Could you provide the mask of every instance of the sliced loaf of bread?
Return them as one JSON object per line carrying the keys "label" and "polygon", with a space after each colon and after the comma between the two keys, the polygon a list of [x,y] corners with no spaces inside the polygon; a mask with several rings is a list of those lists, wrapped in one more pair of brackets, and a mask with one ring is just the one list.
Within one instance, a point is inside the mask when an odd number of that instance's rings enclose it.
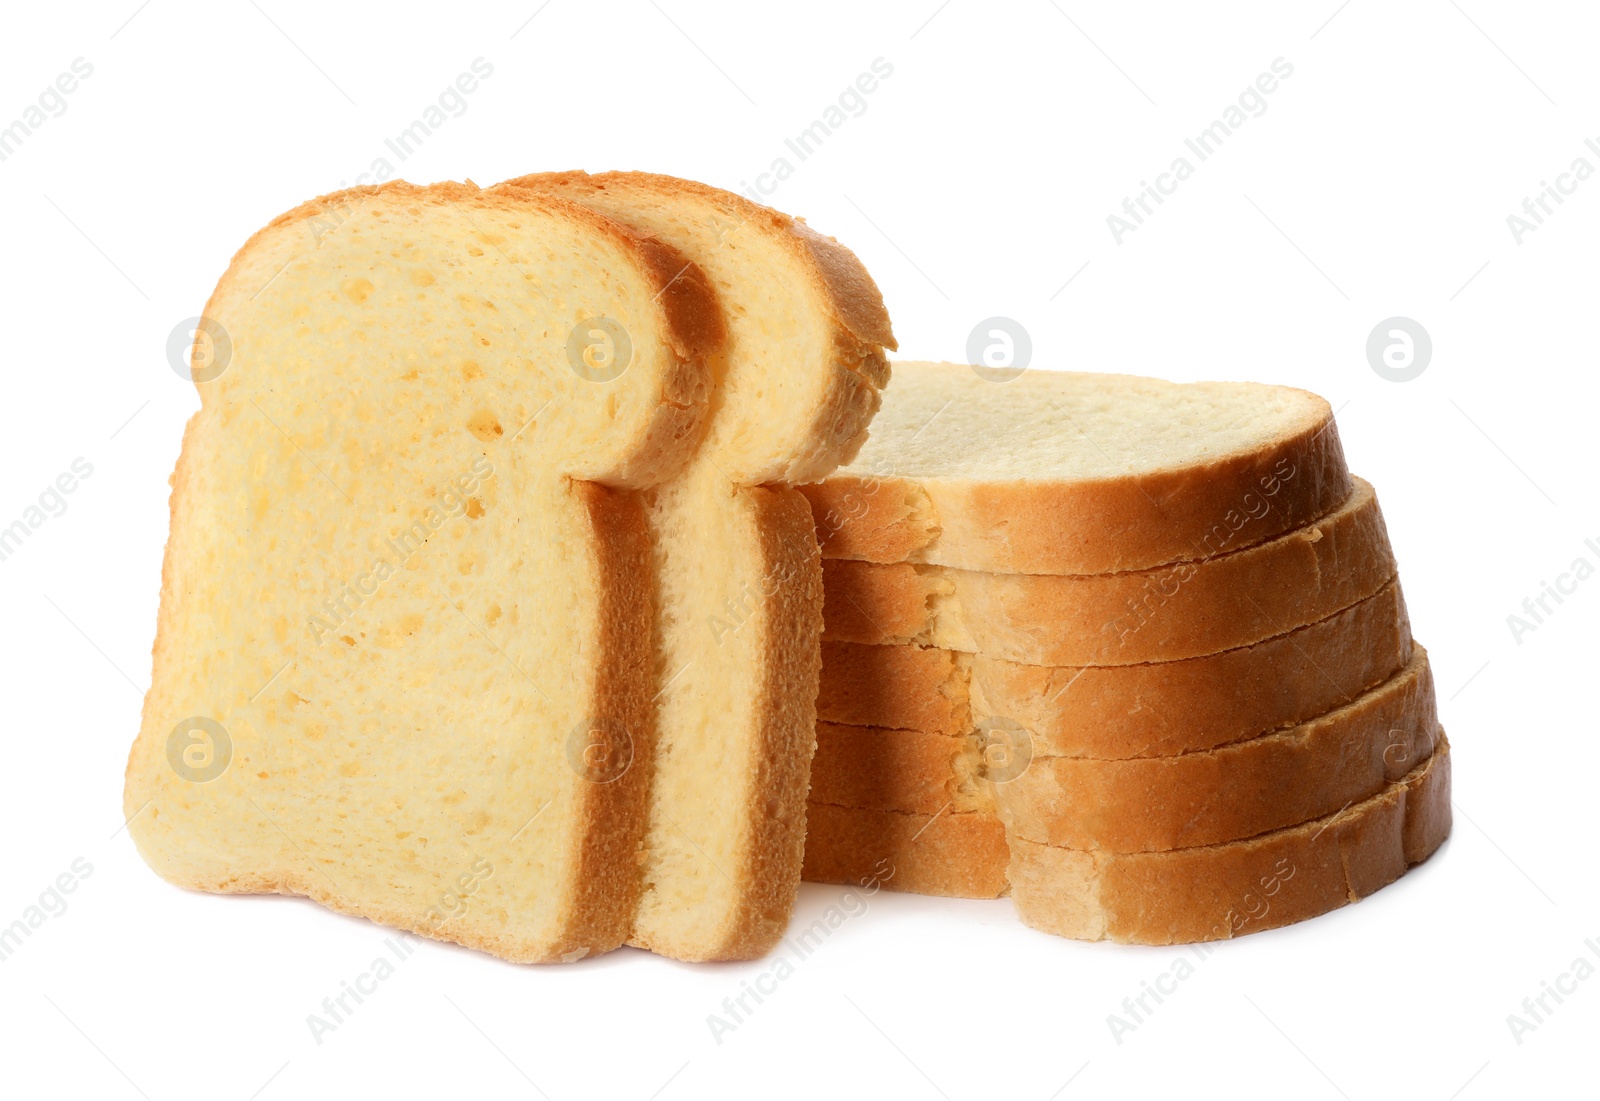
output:
{"label": "sliced loaf of bread", "polygon": [[583,205],[679,251],[710,278],[726,317],[727,340],[712,364],[716,390],[699,452],[682,474],[655,489],[649,507],[651,536],[661,581],[656,688],[658,736],[641,902],[631,942],[689,961],[750,958],[765,953],[784,933],[801,872],[808,767],[814,740],[822,593],[819,555],[807,501],[786,483],[821,479],[860,448],[889,374],[884,349],[895,347],[888,316],[871,277],[847,249],[788,216],[702,184],[640,173],[570,174],[523,176],[500,189],[554,195]]}
{"label": "sliced loaf of bread", "polygon": [[[151,689],[128,763],[124,804],[140,854],[166,879],[197,890],[304,894],[338,910],[523,961],[570,960],[614,948],[628,938],[637,906],[653,744],[651,649],[655,591],[642,491],[675,476],[696,451],[713,390],[709,360],[722,341],[721,315],[706,279],[669,247],[559,198],[398,183],[329,195],[279,217],[241,248],[205,309],[211,332],[226,334],[232,356],[196,379],[201,398],[175,471]],[[595,326],[626,332],[630,347],[619,374],[598,377],[582,353]]]}
{"label": "sliced loaf of bread", "polygon": [[899,362],[870,440],[853,462],[806,492],[812,503],[825,556],[887,563],[922,562],[995,573],[1098,574],[1139,570],[1215,556],[1269,539],[1330,512],[1348,497],[1351,485],[1330,407],[1321,397],[1291,388],[1245,383],[1172,383],[1149,378],[1033,370],[1006,382],[989,381],[965,365]]}

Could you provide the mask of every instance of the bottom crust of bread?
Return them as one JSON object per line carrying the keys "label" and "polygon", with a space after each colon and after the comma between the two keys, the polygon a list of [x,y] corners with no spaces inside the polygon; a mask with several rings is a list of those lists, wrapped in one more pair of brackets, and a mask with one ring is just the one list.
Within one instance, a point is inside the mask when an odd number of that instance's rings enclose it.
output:
{"label": "bottom crust of bread", "polygon": [[803,880],[814,882],[865,885],[874,881],[887,890],[960,898],[995,898],[1006,894],[1008,851],[1004,828],[994,814],[981,812],[924,814],[846,807],[814,802],[809,804]]}
{"label": "bottom crust of bread", "polygon": [[1116,854],[1059,847],[1012,839],[1009,875],[1018,915],[1037,930],[1077,939],[1167,945],[1227,939],[1303,921],[1369,896],[1433,854],[1451,829],[1451,769],[1448,743],[1441,731],[1434,755],[1375,796],[1318,819],[1243,841],[1156,853]]}

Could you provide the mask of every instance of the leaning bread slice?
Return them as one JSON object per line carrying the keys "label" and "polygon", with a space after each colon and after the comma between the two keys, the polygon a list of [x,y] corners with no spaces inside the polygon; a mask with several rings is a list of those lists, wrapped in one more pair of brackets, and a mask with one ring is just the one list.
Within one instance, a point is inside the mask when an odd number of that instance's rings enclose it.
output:
{"label": "leaning bread slice", "polygon": [[1002,718],[1030,731],[1034,754],[1109,759],[1178,754],[1210,749],[1299,723],[1351,702],[1404,667],[1413,655],[1410,624],[1399,585],[1392,582],[1374,595],[1322,621],[1247,647],[1180,661],[1109,667],[1060,667],[1022,664],[930,647],[824,642],[818,714],[826,722],[959,734],[971,730],[976,722]]}
{"label": "leaning bread slice", "polygon": [[[209,335],[232,350],[197,377],[201,398],[175,471],[152,682],[126,772],[125,807],[140,854],[165,878],[193,889],[304,894],[334,909],[525,961],[568,960],[614,948],[627,937],[636,905],[652,742],[650,643],[654,589],[641,489],[673,476],[693,451],[710,393],[707,359],[720,339],[720,318],[705,280],[671,250],[570,202],[482,192],[472,186],[394,184],[329,195],[279,217],[239,251],[205,310]],[[599,379],[571,351],[603,317],[632,334],[626,372]]]}
{"label": "leaning bread slice", "polygon": [[1093,574],[1121,572],[1216,556],[1300,527],[1340,505],[1352,488],[1331,411],[1325,400],[1302,390],[1248,383],[1175,383],[1133,376],[1031,371],[1004,383],[980,378],[971,368],[957,364],[895,363],[895,379],[867,444],[852,463],[806,493],[812,503],[825,556],[881,562],[921,562],[998,573]]}
{"label": "leaning bread slice", "polygon": [[805,825],[805,794],[814,735],[822,593],[819,555],[806,500],[784,483],[820,479],[859,449],[889,373],[883,348],[895,346],[887,314],[871,277],[847,249],[791,218],[715,188],[640,172],[525,176],[501,186],[568,198],[671,245],[700,267],[716,287],[727,321],[727,343],[713,364],[718,389],[697,460],[652,498],[651,529],[662,583],[657,698],[659,735],[642,897],[632,942],[683,959],[736,959],[761,955],[782,936],[799,882]]}
{"label": "leaning bread slice", "polygon": [[1441,732],[1433,755],[1380,793],[1319,819],[1238,842],[1154,853],[1116,854],[1059,847],[1012,839],[1009,875],[1013,899],[1022,921],[1038,930],[1078,939],[1161,945],[1226,939],[1307,919],[1369,896],[1433,853],[1448,835],[1451,825],[1449,744]]}
{"label": "leaning bread slice", "polygon": [[822,883],[865,884],[874,881],[888,890],[960,898],[996,898],[1006,893],[1009,852],[1003,826],[993,812],[927,814],[837,806],[813,801],[808,804],[804,879]]}
{"label": "leaning bread slice", "polygon": [[1352,495],[1332,513],[1271,540],[1212,558],[1129,573],[1079,576],[983,573],[936,566],[833,560],[824,563],[825,638],[868,643],[912,642],[1029,664],[1108,666],[1179,660],[1246,646],[1326,618],[1376,592],[1395,576],[1396,564],[1372,486],[1358,478]]}
{"label": "leaning bread slice", "polygon": [[1007,782],[994,785],[994,796],[1012,837],[1063,847],[1118,853],[1163,851],[1239,840],[1320,817],[1371,796],[1431,756],[1438,722],[1433,682],[1425,650],[1418,645],[1406,669],[1352,703],[1294,727],[1209,751],[1121,760],[1033,756],[1024,771]]}

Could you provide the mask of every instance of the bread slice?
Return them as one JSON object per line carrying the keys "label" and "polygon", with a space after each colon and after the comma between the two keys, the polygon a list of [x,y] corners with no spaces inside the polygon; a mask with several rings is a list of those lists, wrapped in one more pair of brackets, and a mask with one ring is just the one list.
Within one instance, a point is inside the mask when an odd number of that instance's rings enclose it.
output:
{"label": "bread slice", "polygon": [[784,483],[822,478],[859,449],[889,376],[885,352],[895,342],[878,290],[853,253],[794,219],[715,188],[643,173],[567,174],[520,177],[502,187],[569,198],[677,249],[702,269],[716,288],[727,320],[727,343],[712,364],[717,387],[700,452],[681,477],[662,485],[651,500],[651,530],[662,579],[657,693],[659,735],[642,898],[631,942],[683,960],[742,959],[762,955],[783,935],[799,880],[805,824],[804,800],[814,735],[822,593],[819,557],[807,501]]}
{"label": "bread slice", "polygon": [[[204,891],[301,893],[337,910],[525,961],[569,960],[614,948],[627,937],[636,907],[652,744],[650,649],[654,583],[640,489],[675,475],[695,449],[710,396],[709,358],[721,341],[721,318],[706,280],[673,251],[570,202],[478,191],[473,185],[396,183],[327,195],[279,217],[241,248],[205,310],[231,336],[232,361],[205,383],[176,468],[151,688],[128,763],[124,804],[140,854],[167,880]],[[568,348],[603,316],[632,338],[627,370],[605,382],[584,373]]]}
{"label": "bread slice", "polygon": [[853,725],[921,730],[952,735],[970,731],[975,721],[1001,716],[1031,731],[1033,752],[1040,755],[1116,759],[1174,754],[1212,749],[1307,720],[1352,701],[1405,666],[1412,656],[1410,624],[1399,585],[1391,583],[1374,595],[1322,621],[1248,647],[1181,661],[1110,667],[1057,667],[1019,664],[929,647],[825,642],[817,713],[822,720]]}
{"label": "bread slice", "polygon": [[993,786],[1001,815],[1013,837],[1063,847],[1114,853],[1164,851],[1239,840],[1320,817],[1374,795],[1432,755],[1438,722],[1433,682],[1425,650],[1419,645],[1406,669],[1352,703],[1294,727],[1209,751],[1112,761],[1035,755],[1018,777]]}
{"label": "bread slice", "polygon": [[1296,389],[1247,383],[1174,383],[1131,376],[1031,371],[1003,384],[982,379],[967,365],[896,362],[894,381],[868,443],[852,463],[805,493],[811,499],[825,556],[889,563],[920,562],[994,573],[1097,574],[1124,572],[1217,556],[1303,526],[1341,504],[1352,488],[1331,411],[1322,398]]}
{"label": "bread slice", "polygon": [[996,898],[1006,893],[1009,852],[1002,824],[992,812],[924,814],[834,806],[813,801],[809,804],[804,879],[815,882],[864,885],[874,881],[888,890],[960,898]]}
{"label": "bread slice", "polygon": [[1119,665],[1178,660],[1246,646],[1323,619],[1375,593],[1394,577],[1397,569],[1373,487],[1358,478],[1351,496],[1330,514],[1267,542],[1209,559],[1131,573],[1083,576],[981,573],[935,566],[831,560],[824,564],[825,638],[866,643],[916,643],[1038,665]]}
{"label": "bread slice", "polygon": [[1225,939],[1302,921],[1371,895],[1432,854],[1449,834],[1451,823],[1449,744],[1441,732],[1434,755],[1379,793],[1322,818],[1241,841],[1158,853],[1115,854],[1058,847],[1012,839],[1009,878],[1016,911],[1026,924],[1045,932],[1078,939],[1166,945]]}

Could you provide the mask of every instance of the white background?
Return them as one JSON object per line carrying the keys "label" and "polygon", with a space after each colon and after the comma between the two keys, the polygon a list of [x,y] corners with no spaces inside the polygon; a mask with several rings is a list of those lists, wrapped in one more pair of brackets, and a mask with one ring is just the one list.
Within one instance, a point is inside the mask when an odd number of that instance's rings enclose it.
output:
{"label": "white background", "polygon": [[[1067,0],[712,5],[692,0],[348,5],[283,0],[9,5],[0,39],[0,126],[82,56],[94,72],[0,168],[4,369],[0,525],[11,523],[79,456],[94,473],[0,570],[6,749],[0,776],[0,925],[8,924],[80,856],[93,872],[0,970],[0,1090],[10,1095],[178,1098],[486,1095],[572,1097],[844,1096],[1061,1098],[1159,1095],[1453,1098],[1593,1095],[1600,981],[1589,980],[1519,1045],[1506,1020],[1600,937],[1595,875],[1597,580],[1589,580],[1519,643],[1506,620],[1600,538],[1594,479],[1598,180],[1586,182],[1519,244],[1506,218],[1600,138],[1599,22],[1579,5],[1321,0],[1309,5],[1093,5]],[[235,248],[275,214],[355,179],[477,57],[494,73],[396,173],[417,183],[568,168],[648,168],[739,189],[786,155],[795,169],[769,200],[851,245],[881,283],[905,356],[963,360],[969,330],[989,315],[1014,317],[1032,333],[1035,366],[1291,383],[1333,402],[1351,466],[1379,487],[1419,639],[1430,647],[1455,756],[1456,833],[1436,858],[1370,900],[1312,922],[1223,945],[1135,1032],[1114,1041],[1105,1018],[1174,963],[1181,950],[1074,943],[1026,930],[1008,905],[879,894],[734,1032],[714,1042],[705,1018],[771,963],[690,967],[628,949],[576,966],[527,968],[429,943],[319,1047],[305,1018],[371,963],[388,932],[293,899],[209,897],[169,887],[144,867],[120,826],[122,767],[148,681],[170,473],[196,394],[166,363],[167,334],[199,310]],[[1294,74],[1140,229],[1116,243],[1105,219],[1281,56]],[[1423,376],[1401,385],[1378,377],[1363,352],[1374,325],[1398,314],[1425,325],[1435,350]],[[783,147],[880,56],[894,72],[803,164]],[[842,888],[805,885],[797,912],[808,923]]]}

